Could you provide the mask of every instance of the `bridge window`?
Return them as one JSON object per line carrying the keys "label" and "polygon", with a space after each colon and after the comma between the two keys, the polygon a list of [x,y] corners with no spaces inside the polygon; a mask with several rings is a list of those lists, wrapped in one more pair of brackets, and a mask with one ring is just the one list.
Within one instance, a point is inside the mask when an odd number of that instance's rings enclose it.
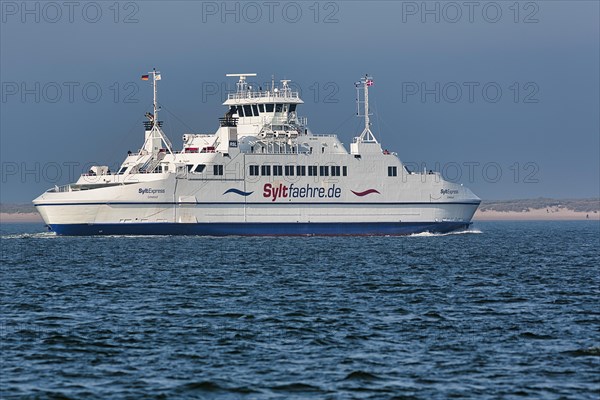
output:
{"label": "bridge window", "polygon": [[262,165],[261,168],[261,175],[264,176],[270,176],[271,174],[271,167],[268,165]]}
{"label": "bridge window", "polygon": [[308,176],[317,176],[317,166],[308,166]]}
{"label": "bridge window", "polygon": [[329,167],[327,166],[320,166],[320,176],[329,176]]}
{"label": "bridge window", "polygon": [[274,165],[273,168],[273,176],[282,176],[283,174],[283,167],[280,165]]}
{"label": "bridge window", "polygon": [[294,176],[294,166],[286,165],[285,168],[285,176]]}
{"label": "bridge window", "polygon": [[297,166],[296,169],[296,175],[299,176],[305,176],[306,174],[306,166]]}
{"label": "bridge window", "polygon": [[254,115],[252,113],[252,109],[251,105],[244,105],[244,113],[246,117],[250,117]]}
{"label": "bridge window", "polygon": [[342,168],[342,172],[343,176],[347,176],[347,166],[343,166]]}
{"label": "bridge window", "polygon": [[265,104],[260,104],[258,105],[260,113],[264,113],[265,112],[264,105]]}
{"label": "bridge window", "polygon": [[214,165],[213,168],[213,173],[214,175],[218,175],[220,176],[224,174],[224,170],[223,165]]}
{"label": "bridge window", "polygon": [[279,103],[277,104],[276,104],[275,108],[275,112],[280,113],[283,111],[283,104]]}
{"label": "bridge window", "polygon": [[252,107],[254,115],[255,116],[259,116],[258,106],[255,104],[253,104]]}
{"label": "bridge window", "polygon": [[289,111],[291,112],[295,112],[296,110],[297,104],[290,104],[289,107]]}
{"label": "bridge window", "polygon": [[202,173],[205,169],[206,165],[204,164],[199,164],[199,166],[198,164],[194,170],[195,173]]}
{"label": "bridge window", "polygon": [[242,106],[237,106],[237,111],[238,117],[244,117],[243,108]]}
{"label": "bridge window", "polygon": [[340,176],[340,166],[332,166],[331,169],[331,176]]}
{"label": "bridge window", "polygon": [[259,166],[257,165],[250,165],[249,168],[249,175],[252,176],[258,176],[259,174]]}
{"label": "bridge window", "polygon": [[187,171],[187,172],[191,172],[194,166],[193,164],[188,164],[186,165]]}
{"label": "bridge window", "polygon": [[395,166],[388,166],[388,176],[393,177],[397,176],[397,167]]}
{"label": "bridge window", "polygon": [[265,106],[266,108],[266,112],[271,113],[274,111],[274,104],[266,104]]}
{"label": "bridge window", "polygon": [[126,167],[123,167],[119,170],[118,175],[120,175],[124,174],[128,167],[124,166]]}

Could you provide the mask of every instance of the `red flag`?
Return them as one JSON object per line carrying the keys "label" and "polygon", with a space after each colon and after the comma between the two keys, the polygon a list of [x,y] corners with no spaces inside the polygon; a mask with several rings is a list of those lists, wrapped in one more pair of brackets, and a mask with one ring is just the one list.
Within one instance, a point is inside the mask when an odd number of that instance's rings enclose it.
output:
{"label": "red flag", "polygon": [[367,79],[367,86],[373,86],[374,82],[374,81],[369,79],[368,81]]}

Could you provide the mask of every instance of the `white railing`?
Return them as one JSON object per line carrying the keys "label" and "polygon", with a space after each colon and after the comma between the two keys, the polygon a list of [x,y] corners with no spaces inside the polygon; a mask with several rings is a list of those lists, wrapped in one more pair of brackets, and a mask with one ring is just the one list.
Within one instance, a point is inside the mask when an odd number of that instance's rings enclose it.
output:
{"label": "white railing", "polygon": [[283,89],[277,92],[271,91],[252,91],[229,93],[228,96],[228,100],[239,100],[250,99],[267,98],[275,100],[278,99],[300,99],[299,92],[295,92],[290,90],[283,90]]}
{"label": "white railing", "polygon": [[66,184],[68,185],[59,186],[55,186],[55,187],[48,190],[48,192],[57,192],[61,193],[66,192],[70,192],[71,190],[71,184]]}
{"label": "white railing", "polygon": [[308,123],[307,121],[307,117],[301,117],[295,116],[297,117],[285,116],[263,116],[262,119],[262,125],[284,125],[295,124],[299,126],[305,127]]}

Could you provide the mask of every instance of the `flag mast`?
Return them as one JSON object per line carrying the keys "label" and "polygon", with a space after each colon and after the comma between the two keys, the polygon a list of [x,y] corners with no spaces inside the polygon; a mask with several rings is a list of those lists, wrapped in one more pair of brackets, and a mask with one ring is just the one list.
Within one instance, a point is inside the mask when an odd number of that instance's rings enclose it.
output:
{"label": "flag mast", "polygon": [[[358,136],[358,141],[363,142],[373,143],[377,143],[376,139],[370,128],[370,115],[372,115],[369,110],[369,87],[374,84],[373,78],[366,74],[360,81],[355,83],[357,91],[357,113],[358,117],[363,116],[365,120],[365,126],[363,131],[359,137]],[[364,107],[363,115],[360,114],[360,103],[363,103]],[[362,89],[364,92],[364,99],[362,102],[361,99],[360,92]]]}
{"label": "flag mast", "polygon": [[[153,99],[154,121],[155,127],[158,123],[158,112],[159,110],[157,102],[157,73],[156,68],[153,68],[152,74],[153,78]],[[160,72],[158,74],[159,78],[160,76]]]}
{"label": "flag mast", "polygon": [[142,75],[142,80],[148,80],[150,74],[152,75],[153,85],[153,110],[154,114],[151,116],[147,113],[147,117],[151,120],[152,124],[152,136],[160,138],[164,143],[169,153],[173,154],[172,146],[169,140],[160,128],[160,124],[159,122],[158,115],[160,108],[158,104],[157,93],[157,81],[161,80],[161,75],[160,71],[156,71],[156,68],[153,68],[153,71],[149,72],[148,75]]}

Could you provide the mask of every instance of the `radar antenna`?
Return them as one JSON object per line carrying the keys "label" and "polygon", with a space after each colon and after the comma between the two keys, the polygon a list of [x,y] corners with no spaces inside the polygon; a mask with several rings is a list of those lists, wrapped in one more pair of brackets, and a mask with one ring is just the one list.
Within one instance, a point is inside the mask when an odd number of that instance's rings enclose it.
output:
{"label": "radar antenna", "polygon": [[258,75],[255,73],[249,73],[245,74],[226,74],[227,77],[239,77],[239,81],[237,83],[237,89],[238,93],[244,92],[248,90],[248,84],[246,80],[247,77],[255,77]]}
{"label": "radar antenna", "polygon": [[291,82],[291,80],[287,79],[283,79],[282,81],[281,79],[283,94],[284,97],[289,97],[291,94],[291,89],[289,86],[289,82]]}

